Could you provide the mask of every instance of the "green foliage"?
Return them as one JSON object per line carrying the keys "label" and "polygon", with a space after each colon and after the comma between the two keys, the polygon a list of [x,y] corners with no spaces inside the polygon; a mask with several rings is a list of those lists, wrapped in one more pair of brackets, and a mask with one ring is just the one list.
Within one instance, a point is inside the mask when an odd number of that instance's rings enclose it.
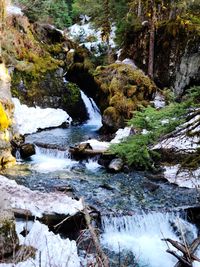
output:
{"label": "green foliage", "polygon": [[[129,120],[128,125],[132,126],[137,130],[137,134],[133,135],[123,142],[119,144],[111,146],[111,152],[116,154],[125,160],[128,164],[133,166],[137,168],[151,169],[154,156],[152,151],[150,150],[150,146],[154,144],[161,137],[171,132],[176,129],[179,125],[183,124],[187,115],[189,108],[199,106],[200,92],[200,86],[190,89],[186,98],[184,102],[180,103],[172,103],[162,109],[158,110],[150,106],[144,108],[140,111],[136,111],[134,115],[133,119]],[[142,134],[143,129],[147,132]]]}
{"label": "green foliage", "polygon": [[32,3],[32,1],[28,0],[18,0],[16,1],[22,8],[24,13],[28,16],[31,21],[36,22],[34,21],[45,22],[49,22],[55,24],[57,27],[62,28],[69,26],[71,23],[71,18],[69,13],[68,6],[65,0],[58,0],[60,1],[52,0],[37,0]]}

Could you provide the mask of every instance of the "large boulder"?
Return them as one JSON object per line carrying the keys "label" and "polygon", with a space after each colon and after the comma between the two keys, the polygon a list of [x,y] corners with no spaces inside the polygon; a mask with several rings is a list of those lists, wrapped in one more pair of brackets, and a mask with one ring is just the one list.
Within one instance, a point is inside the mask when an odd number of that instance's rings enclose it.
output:
{"label": "large boulder", "polygon": [[147,106],[152,98],[156,91],[156,87],[149,77],[144,74],[141,70],[135,68],[131,65],[123,63],[115,63],[105,67],[103,66],[97,67],[97,68],[94,74],[96,84],[99,88],[98,102],[101,110],[103,114],[103,122],[104,128],[108,129],[110,132],[114,132],[118,129],[124,127],[127,119],[131,119],[135,110],[142,105]]}
{"label": "large boulder", "polygon": [[36,153],[35,146],[32,144],[27,143],[20,146],[20,154],[23,159],[24,157],[24,159],[29,157],[35,154]]}

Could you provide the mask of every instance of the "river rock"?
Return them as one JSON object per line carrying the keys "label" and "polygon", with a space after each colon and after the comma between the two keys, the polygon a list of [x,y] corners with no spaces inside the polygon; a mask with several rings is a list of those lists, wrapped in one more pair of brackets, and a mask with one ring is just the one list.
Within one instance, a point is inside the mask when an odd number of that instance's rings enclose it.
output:
{"label": "river rock", "polygon": [[119,158],[116,158],[112,160],[109,165],[108,168],[110,171],[118,172],[122,170],[123,164],[123,160]]}
{"label": "river rock", "polygon": [[0,164],[2,168],[6,168],[11,166],[15,164],[16,163],[16,159],[11,155],[10,150],[5,150],[1,152],[0,155]]}
{"label": "river rock", "polygon": [[23,144],[20,148],[20,154],[22,158],[27,158],[35,154],[36,153],[35,148],[36,147],[32,144],[26,143],[28,144]]}

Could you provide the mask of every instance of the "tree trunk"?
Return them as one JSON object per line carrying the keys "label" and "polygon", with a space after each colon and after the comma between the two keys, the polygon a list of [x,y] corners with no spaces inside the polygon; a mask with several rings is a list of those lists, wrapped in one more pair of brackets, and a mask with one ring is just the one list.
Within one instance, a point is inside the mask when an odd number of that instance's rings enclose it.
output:
{"label": "tree trunk", "polygon": [[142,13],[142,9],[141,0],[138,0],[138,6],[137,15],[140,19]]}
{"label": "tree trunk", "polygon": [[148,75],[152,80],[154,76],[154,74],[153,76],[154,66],[154,54],[155,36],[155,22],[156,18],[155,1],[153,0],[151,0],[151,8],[150,6],[151,11],[150,26],[149,35],[150,33],[149,40],[149,50],[148,67]]}
{"label": "tree trunk", "polygon": [[5,20],[6,6],[6,0],[0,0],[0,63],[2,60],[2,41],[3,37],[4,25]]}

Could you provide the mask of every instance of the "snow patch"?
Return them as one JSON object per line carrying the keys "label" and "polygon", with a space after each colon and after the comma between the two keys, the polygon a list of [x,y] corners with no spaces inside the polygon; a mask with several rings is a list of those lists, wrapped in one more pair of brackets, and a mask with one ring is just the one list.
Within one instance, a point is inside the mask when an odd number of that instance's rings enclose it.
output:
{"label": "snow patch", "polygon": [[62,109],[58,109],[48,108],[43,109],[39,107],[29,107],[26,105],[21,104],[19,100],[17,98],[13,98],[12,100],[15,106],[14,117],[16,121],[18,127],[19,133],[24,134],[28,134],[32,133],[37,132],[38,129],[43,129],[51,127],[57,127],[61,125],[65,122],[69,124],[70,124],[72,120],[70,116],[64,111]]}
{"label": "snow patch", "polygon": [[14,5],[8,5],[6,9],[8,15],[14,15],[23,16],[23,12],[22,12],[21,8],[18,7]]}
{"label": "snow patch", "polygon": [[175,165],[173,166],[164,166],[165,170],[164,173],[164,177],[171,183],[177,184],[177,185],[181,187],[194,188],[200,188],[200,168],[196,170],[191,170],[181,169],[181,166],[179,165]]}
{"label": "snow patch", "polygon": [[124,127],[126,128],[121,128],[115,133],[115,137],[109,142],[103,141],[99,141],[95,139],[91,139],[83,142],[81,143],[89,143],[93,150],[97,151],[104,152],[108,150],[111,144],[116,144],[121,142],[125,139],[131,134],[132,128],[133,127]]}
{"label": "snow patch", "polygon": [[11,180],[3,176],[0,176],[0,192],[4,191],[8,194],[11,207],[15,209],[19,209],[26,210],[30,211],[33,216],[41,217],[45,214],[61,214],[72,215],[83,209],[81,200],[78,201],[71,198],[60,192],[55,192],[45,193],[38,191],[33,191],[26,187],[18,184],[13,180]]}
{"label": "snow patch", "polygon": [[20,262],[16,264],[0,264],[0,267],[35,267],[39,266],[44,267],[52,266],[59,267],[80,267],[80,260],[77,254],[77,249],[75,241],[71,241],[68,239],[61,239],[60,235],[56,235],[52,232],[50,232],[47,226],[42,224],[36,220],[30,227],[30,231],[26,237],[23,237],[20,233],[23,228],[26,230],[27,222],[17,222],[17,230],[21,245],[31,246],[37,249],[35,258],[30,258],[23,262]]}
{"label": "snow patch", "polygon": [[101,141],[99,141],[95,139],[92,139],[82,142],[83,144],[85,143],[89,143],[93,150],[97,151],[104,152],[109,149],[110,144],[109,142]]}
{"label": "snow patch", "polygon": [[165,105],[166,105],[164,96],[160,93],[158,92],[157,91],[154,99],[152,102],[153,103],[155,108],[158,109],[165,107]]}
{"label": "snow patch", "polygon": [[[74,40],[77,41],[83,46],[83,45],[97,56],[101,54],[101,49],[106,45],[102,40],[101,36],[101,32],[100,30],[96,30],[89,21],[90,18],[88,16],[87,19],[84,15],[84,20],[83,18],[81,24],[75,24],[70,27],[69,28],[69,37]],[[109,45],[113,48],[116,46],[114,40],[116,27],[113,25],[111,28],[110,40]]]}
{"label": "snow patch", "polygon": [[[173,137],[167,138],[162,141],[154,146],[153,149],[168,149],[173,150],[177,152],[182,151],[194,152],[198,147],[199,149],[199,144],[200,140],[199,135],[200,126],[199,125],[200,115],[196,115],[196,116],[185,123],[178,128],[174,131],[174,135]],[[162,123],[167,123],[168,121],[163,119]],[[190,133],[190,135],[187,134]]]}
{"label": "snow patch", "polygon": [[115,132],[115,136],[110,142],[111,144],[118,143],[119,143],[128,137],[131,133],[132,127],[124,127],[126,128],[122,128],[118,129],[116,133]]}

